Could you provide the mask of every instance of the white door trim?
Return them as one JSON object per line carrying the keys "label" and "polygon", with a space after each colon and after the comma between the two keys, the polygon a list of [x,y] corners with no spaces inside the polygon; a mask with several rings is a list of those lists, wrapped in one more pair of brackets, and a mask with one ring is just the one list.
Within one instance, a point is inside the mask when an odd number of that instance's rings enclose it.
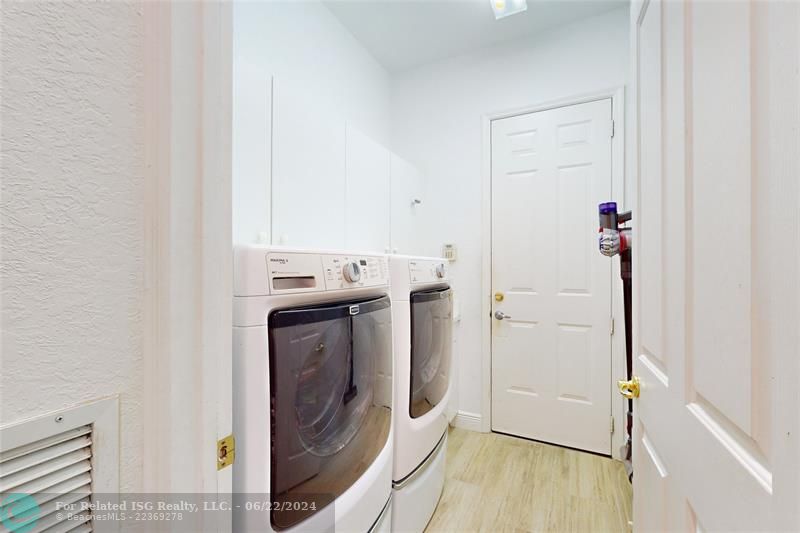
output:
{"label": "white door trim", "polygon": [[[144,492],[231,493],[231,468],[216,470],[216,440],[231,434],[231,310],[232,300],[231,161],[232,5],[226,3],[156,2],[143,5],[144,29],[145,138],[146,182],[144,205],[146,250],[145,254],[144,429]],[[216,521],[203,527],[229,529],[231,525]]]}
{"label": "white door trim", "polygon": [[[482,394],[480,427],[483,432],[491,432],[491,310],[492,306],[491,265],[491,121],[499,119],[609,98],[612,100],[612,118],[616,127],[612,141],[612,200],[623,206],[627,206],[625,197],[625,86],[619,86],[601,90],[539,103],[524,107],[489,113],[482,116],[482,185],[481,215],[482,225],[482,269],[481,292],[482,298],[481,311],[483,319],[481,325],[482,364],[481,373]],[[612,415],[615,420],[615,430],[612,436],[612,457],[621,459],[620,450],[624,443],[624,427],[625,415],[624,404],[616,389],[616,379],[626,379],[625,361],[624,312],[619,266],[619,260],[612,260],[612,315],[616,323],[615,331],[612,341],[612,381],[609,385],[612,396]]]}

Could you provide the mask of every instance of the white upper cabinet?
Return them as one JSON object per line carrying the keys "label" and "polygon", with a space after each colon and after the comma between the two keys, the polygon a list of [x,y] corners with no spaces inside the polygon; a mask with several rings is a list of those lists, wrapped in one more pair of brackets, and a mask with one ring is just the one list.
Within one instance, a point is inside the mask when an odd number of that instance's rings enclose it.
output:
{"label": "white upper cabinet", "polygon": [[[402,253],[413,253],[413,198],[419,196],[419,173],[383,146],[390,137],[390,84],[389,75],[325,6],[317,2],[243,2],[234,7],[233,79],[234,102],[233,133],[233,227],[235,243],[268,242],[295,247],[326,249],[354,249],[382,252],[396,248]],[[390,164],[395,159],[395,177],[391,176]]]}
{"label": "white upper cabinet", "polygon": [[325,249],[340,248],[346,246],[345,233],[346,178],[345,169],[345,121],[321,106],[315,110],[312,100],[299,98],[298,93],[276,78],[274,116],[272,205],[273,217],[272,244]]}
{"label": "white upper cabinet", "polygon": [[422,202],[422,176],[417,168],[395,154],[390,154],[391,195],[391,248],[393,253],[408,254],[420,253],[419,246],[416,244],[419,240],[421,210],[425,208]]}
{"label": "white upper cabinet", "polygon": [[232,198],[234,213],[232,221],[233,239],[234,243],[246,243],[258,241],[262,235],[269,236],[271,215],[270,195],[271,147],[272,93],[271,78],[244,60],[236,61],[233,91],[232,166]]}
{"label": "white upper cabinet", "polygon": [[256,242],[270,239],[272,244],[306,248],[343,249],[378,252],[419,253],[413,244],[419,240],[419,215],[422,205],[413,202],[421,199],[422,177],[417,169],[353,126],[347,125],[345,117],[307,97],[288,81],[263,75],[244,77],[242,73],[237,87],[238,119],[235,124],[234,199],[234,228],[236,242]]}
{"label": "white upper cabinet", "polygon": [[390,152],[385,148],[362,133],[352,126],[348,126],[346,136],[346,191],[344,208],[345,226],[345,244],[348,249],[382,252],[390,248]]}

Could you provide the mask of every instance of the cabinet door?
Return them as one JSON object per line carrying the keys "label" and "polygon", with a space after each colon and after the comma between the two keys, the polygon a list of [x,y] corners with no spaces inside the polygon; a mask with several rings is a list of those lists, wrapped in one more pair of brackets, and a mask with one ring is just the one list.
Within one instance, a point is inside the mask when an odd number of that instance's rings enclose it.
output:
{"label": "cabinet door", "polygon": [[271,228],[270,179],[272,151],[268,149],[272,143],[272,82],[271,77],[239,57],[234,65],[232,149],[232,194],[233,216],[232,221],[233,239],[235,243],[257,243],[262,234],[269,235]]}
{"label": "cabinet door", "polygon": [[339,116],[303,97],[301,91],[293,88],[291,83],[276,78],[275,85],[274,136],[273,141],[274,157],[273,161],[274,169],[272,187],[273,243],[301,247],[340,248],[346,245],[343,228],[345,221],[345,124]]}
{"label": "cabinet door", "polygon": [[390,202],[389,151],[353,127],[348,125],[346,139],[346,183],[345,206],[345,241],[348,249],[383,252],[389,248],[390,240]]}
{"label": "cabinet door", "polygon": [[415,243],[419,238],[419,221],[422,204],[415,204],[413,200],[422,200],[422,182],[421,173],[412,165],[396,155],[391,154],[391,245],[393,253],[412,254],[418,254],[422,252]]}

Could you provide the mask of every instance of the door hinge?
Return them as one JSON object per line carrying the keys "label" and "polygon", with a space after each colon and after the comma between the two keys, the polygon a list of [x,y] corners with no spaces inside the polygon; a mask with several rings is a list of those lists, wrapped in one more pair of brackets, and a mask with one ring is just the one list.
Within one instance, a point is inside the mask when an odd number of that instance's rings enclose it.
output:
{"label": "door hinge", "polygon": [[610,335],[613,336],[615,332],[615,320],[613,317],[611,320],[610,333]]}
{"label": "door hinge", "polygon": [[611,137],[612,139],[615,135],[615,122],[612,118],[611,123]]}
{"label": "door hinge", "polygon": [[610,419],[610,433],[613,434],[615,430],[615,420],[613,416],[611,416]]}
{"label": "door hinge", "polygon": [[233,434],[217,441],[217,471],[233,464],[235,460],[235,440]]}

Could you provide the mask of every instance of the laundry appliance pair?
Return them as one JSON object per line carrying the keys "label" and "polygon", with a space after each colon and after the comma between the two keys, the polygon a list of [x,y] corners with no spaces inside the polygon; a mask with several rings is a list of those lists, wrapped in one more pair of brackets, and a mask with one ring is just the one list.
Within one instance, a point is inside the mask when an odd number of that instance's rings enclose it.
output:
{"label": "laundry appliance pair", "polygon": [[233,467],[234,505],[234,531],[263,531],[422,532],[433,513],[443,487],[447,421],[445,413],[450,389],[452,298],[445,260],[362,253],[296,250],[259,246],[237,246],[234,252],[233,352],[234,430],[237,457]]}

